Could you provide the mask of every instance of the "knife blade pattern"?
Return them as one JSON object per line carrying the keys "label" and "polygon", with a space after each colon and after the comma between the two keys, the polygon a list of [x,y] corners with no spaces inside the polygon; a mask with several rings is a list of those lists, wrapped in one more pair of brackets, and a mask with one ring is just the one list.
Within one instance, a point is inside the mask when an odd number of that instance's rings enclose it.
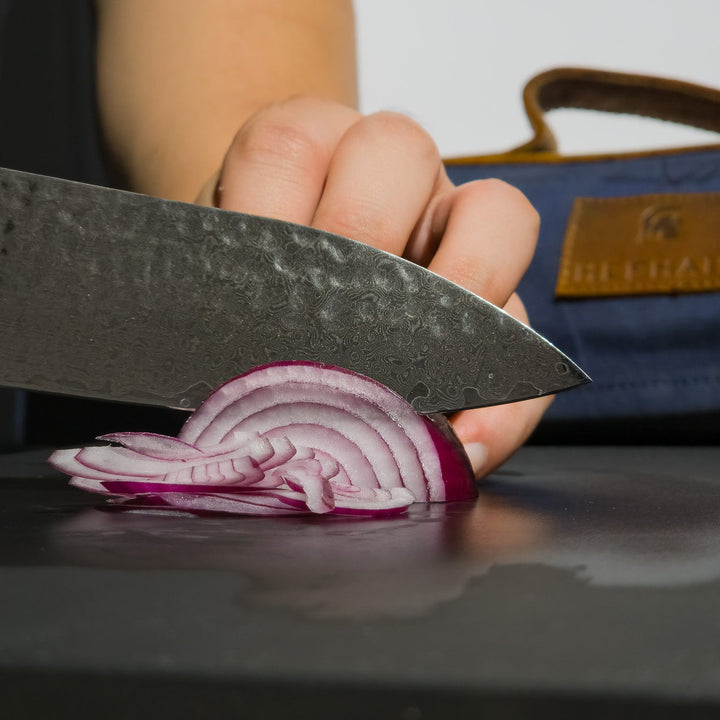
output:
{"label": "knife blade pattern", "polygon": [[46,391],[193,409],[221,382],[258,364],[290,359],[319,361],[344,367],[374,378],[405,396],[419,412],[447,412],[461,408],[491,405],[556,392],[588,380],[582,371],[545,339],[477,296],[409,262],[351,240],[294,224],[0,169],[0,384]]}

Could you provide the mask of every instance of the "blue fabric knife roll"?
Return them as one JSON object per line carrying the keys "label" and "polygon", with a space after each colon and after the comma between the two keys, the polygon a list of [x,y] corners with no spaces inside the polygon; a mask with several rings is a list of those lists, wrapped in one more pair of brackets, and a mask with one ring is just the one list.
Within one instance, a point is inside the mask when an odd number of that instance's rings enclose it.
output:
{"label": "blue fabric knife roll", "polygon": [[593,383],[557,397],[547,416],[551,420],[588,420],[692,414],[720,410],[720,293],[714,292],[577,299],[556,299],[555,294],[559,260],[571,208],[576,197],[617,197],[656,193],[695,193],[720,191],[720,149],[691,151],[687,150],[632,157],[618,156],[556,162],[449,164],[447,170],[455,184],[495,176],[520,188],[541,214],[541,230],[535,258],[519,289],[534,328],[557,345],[593,378]]}

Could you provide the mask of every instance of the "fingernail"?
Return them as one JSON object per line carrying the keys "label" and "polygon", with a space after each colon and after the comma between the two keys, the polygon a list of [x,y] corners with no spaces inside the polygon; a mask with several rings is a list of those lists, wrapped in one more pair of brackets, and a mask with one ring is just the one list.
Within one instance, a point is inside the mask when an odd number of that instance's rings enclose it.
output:
{"label": "fingernail", "polygon": [[464,445],[465,450],[471,464],[474,474],[476,478],[480,477],[484,466],[486,465],[488,458],[488,450],[484,444],[477,442],[472,442]]}

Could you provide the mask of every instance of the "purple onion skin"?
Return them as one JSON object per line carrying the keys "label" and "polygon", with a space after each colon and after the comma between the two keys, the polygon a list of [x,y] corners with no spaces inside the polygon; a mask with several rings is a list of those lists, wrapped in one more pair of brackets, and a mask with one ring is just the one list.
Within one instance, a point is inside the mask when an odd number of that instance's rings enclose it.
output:
{"label": "purple onion skin", "polygon": [[428,428],[437,451],[441,466],[446,495],[445,501],[466,500],[477,497],[478,491],[472,467],[463,446],[446,417],[441,414],[422,415]]}

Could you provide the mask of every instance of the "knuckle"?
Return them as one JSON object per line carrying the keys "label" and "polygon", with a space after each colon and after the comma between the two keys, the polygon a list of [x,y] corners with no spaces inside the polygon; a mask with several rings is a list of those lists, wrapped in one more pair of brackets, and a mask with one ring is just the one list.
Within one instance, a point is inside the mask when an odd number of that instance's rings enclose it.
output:
{"label": "knuckle", "polygon": [[462,287],[472,290],[482,287],[482,296],[496,304],[501,303],[507,294],[506,279],[498,273],[490,271],[486,268],[478,265],[476,259],[469,257],[458,259],[452,269],[452,280]]}
{"label": "knuckle", "polygon": [[358,241],[377,246],[382,246],[391,239],[394,233],[394,228],[382,209],[368,199],[348,198],[334,212],[331,221],[331,231],[338,234]]}
{"label": "knuckle", "polygon": [[404,145],[416,153],[433,161],[439,160],[439,151],[434,141],[427,131],[418,123],[406,115],[391,111],[380,111],[367,116],[365,120],[365,124],[369,131],[378,133],[392,142]]}
{"label": "knuckle", "polygon": [[231,159],[270,165],[297,166],[303,167],[312,162],[318,153],[318,149],[312,135],[302,127],[286,119],[267,116],[258,116],[241,129],[236,136],[229,153]]}
{"label": "knuckle", "polygon": [[498,207],[505,208],[507,212],[512,213],[534,228],[539,228],[540,217],[537,211],[524,194],[516,187],[502,180],[494,178],[478,181],[479,190],[483,193],[486,199],[492,202]]}

